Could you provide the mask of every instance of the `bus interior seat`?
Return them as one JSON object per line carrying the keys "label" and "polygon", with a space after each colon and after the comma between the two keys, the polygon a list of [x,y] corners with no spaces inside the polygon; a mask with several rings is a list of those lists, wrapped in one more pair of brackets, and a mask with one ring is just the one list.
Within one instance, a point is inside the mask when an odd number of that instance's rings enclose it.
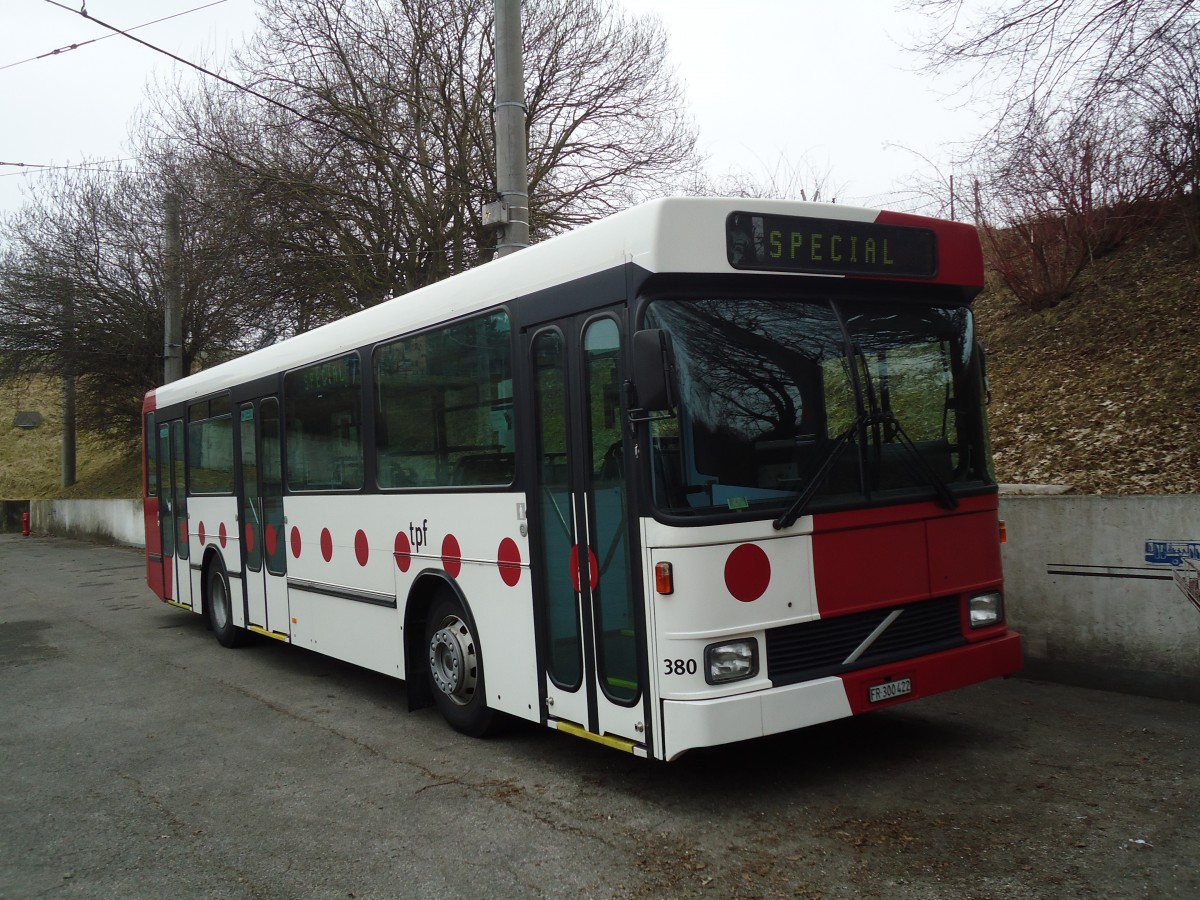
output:
{"label": "bus interior seat", "polygon": [[514,457],[512,453],[498,453],[474,454],[461,457],[457,462],[451,477],[451,485],[505,485],[512,482],[514,471]]}

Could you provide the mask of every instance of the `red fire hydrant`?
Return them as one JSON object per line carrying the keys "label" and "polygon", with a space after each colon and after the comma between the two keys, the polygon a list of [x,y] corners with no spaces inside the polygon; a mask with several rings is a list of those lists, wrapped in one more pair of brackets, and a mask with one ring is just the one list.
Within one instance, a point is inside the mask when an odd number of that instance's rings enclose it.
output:
{"label": "red fire hydrant", "polygon": [[22,536],[27,537],[30,535],[30,512],[22,512]]}

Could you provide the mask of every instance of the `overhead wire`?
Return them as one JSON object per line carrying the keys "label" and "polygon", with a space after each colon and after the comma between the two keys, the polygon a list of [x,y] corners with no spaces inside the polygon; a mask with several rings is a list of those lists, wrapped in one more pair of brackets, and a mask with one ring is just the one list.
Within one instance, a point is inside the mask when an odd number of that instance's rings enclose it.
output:
{"label": "overhead wire", "polygon": [[178,62],[231,87],[290,113],[301,120],[333,132],[353,142],[396,158],[414,166],[457,182],[474,190],[493,195],[494,189],[482,186],[430,163],[406,155],[366,137],[354,133],[338,125],[315,118],[279,100],[210,70],[196,63],[146,41],[89,14],[86,9],[86,2],[82,9],[76,10],[56,0],[45,0],[45,2],[80,16]]}
{"label": "overhead wire", "polygon": [[[66,53],[103,40],[118,36],[116,33],[102,36],[60,47],[42,54],[12,63],[0,66],[1,71],[31,62]],[[127,29],[130,32],[160,23],[227,2],[227,0],[212,0],[212,2],[161,18]]]}
{"label": "overhead wire", "polygon": [[22,171],[0,173],[0,178],[28,175],[38,171],[53,170],[88,170],[114,172],[126,172],[127,170],[104,169],[103,166],[128,162],[137,162],[142,161],[137,157],[127,157],[74,164],[44,164],[20,162],[8,162],[0,161],[0,167],[16,167]]}

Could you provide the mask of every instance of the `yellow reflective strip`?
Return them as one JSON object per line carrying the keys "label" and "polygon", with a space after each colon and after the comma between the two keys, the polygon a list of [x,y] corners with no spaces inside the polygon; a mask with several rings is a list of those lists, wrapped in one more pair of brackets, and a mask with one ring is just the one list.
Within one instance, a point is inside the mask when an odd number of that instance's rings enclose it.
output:
{"label": "yellow reflective strip", "polygon": [[599,735],[588,731],[582,727],[573,723],[557,720],[554,724],[556,728],[569,734],[626,752],[633,753],[637,744],[629,740],[607,735]]}
{"label": "yellow reflective strip", "polygon": [[168,598],[164,598],[164,602],[176,607],[190,611],[192,611],[192,607],[188,605],[182,603]]}
{"label": "yellow reflective strip", "polygon": [[248,625],[248,630],[261,635],[281,641],[286,642],[290,641],[289,635],[282,633],[270,631],[254,625]]}

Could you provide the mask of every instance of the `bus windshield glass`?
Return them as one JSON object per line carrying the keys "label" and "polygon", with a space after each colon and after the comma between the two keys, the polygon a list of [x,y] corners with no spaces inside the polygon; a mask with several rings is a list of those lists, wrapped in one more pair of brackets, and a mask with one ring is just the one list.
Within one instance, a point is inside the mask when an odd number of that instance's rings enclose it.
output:
{"label": "bus windshield glass", "polygon": [[684,300],[657,299],[648,306],[644,325],[671,333],[679,384],[678,415],[651,421],[653,490],[656,507],[666,516],[773,515],[785,520],[805,512],[928,499],[954,506],[956,493],[995,484],[982,408],[983,380],[974,345],[972,313],[965,307],[829,298],[708,298]]}

